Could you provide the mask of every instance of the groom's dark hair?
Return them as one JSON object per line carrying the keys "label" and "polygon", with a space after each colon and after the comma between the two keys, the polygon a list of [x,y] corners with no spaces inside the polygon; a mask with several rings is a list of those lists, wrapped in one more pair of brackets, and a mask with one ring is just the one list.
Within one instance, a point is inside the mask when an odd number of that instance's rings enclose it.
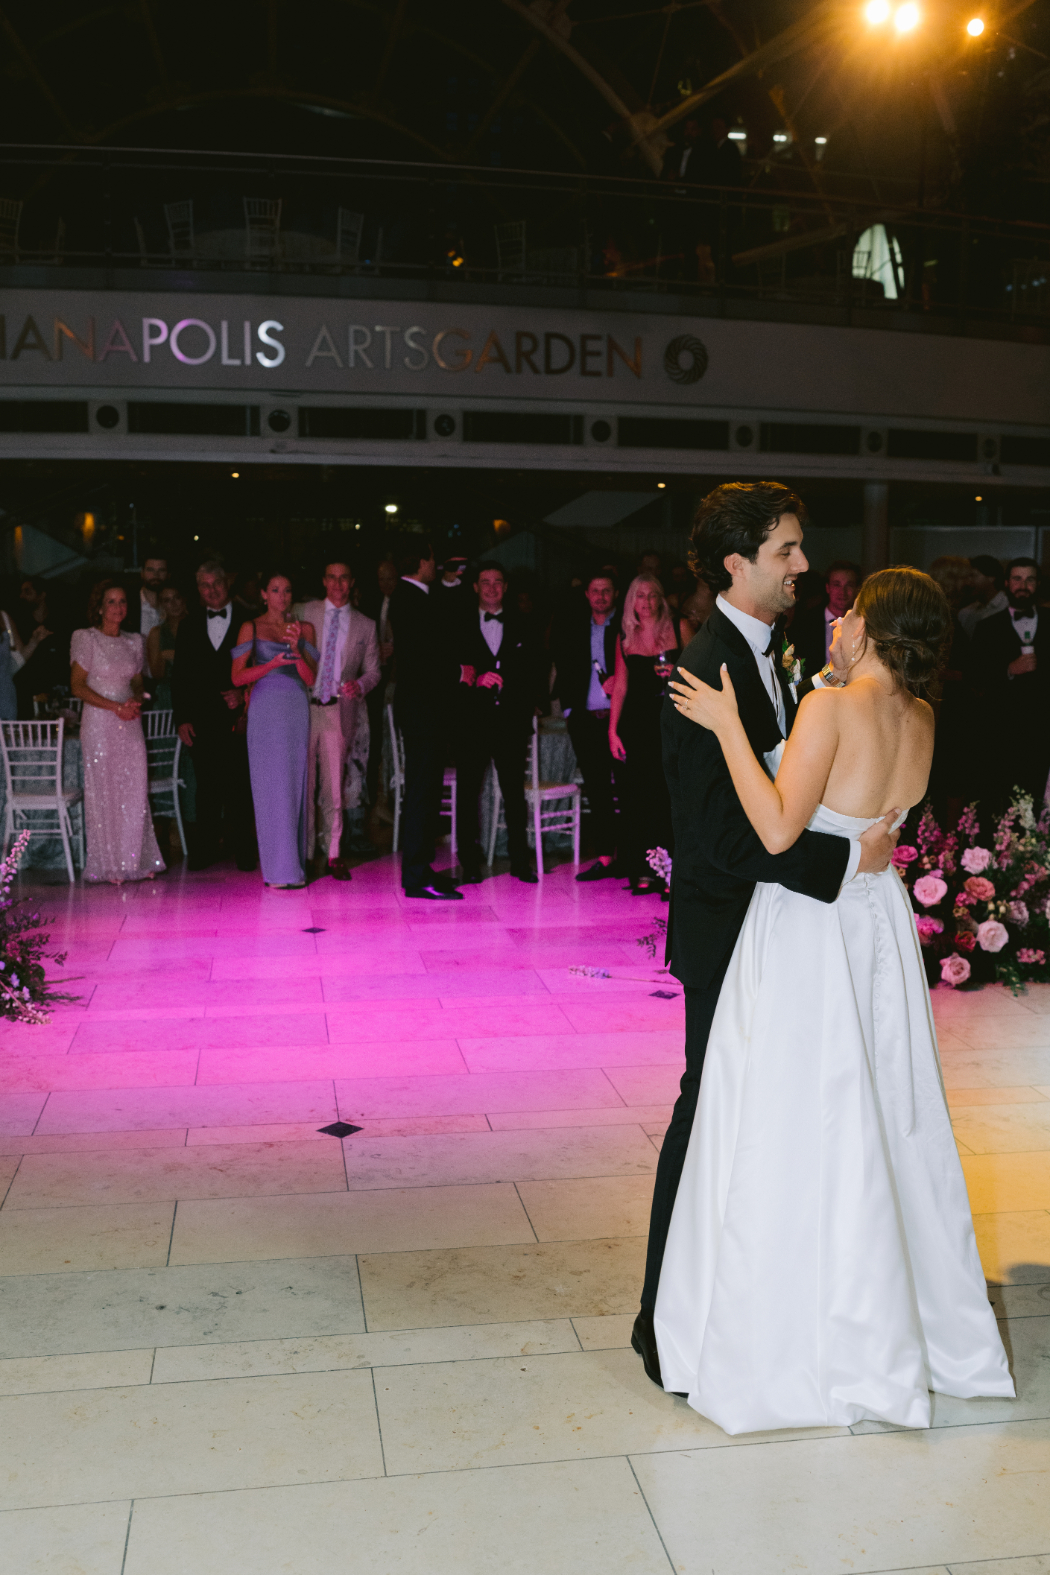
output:
{"label": "groom's dark hair", "polygon": [[732,578],[725,566],[725,558],[736,553],[754,563],[762,544],[783,514],[795,514],[803,524],[807,516],[801,497],[780,483],[763,481],[752,483],[729,483],[717,487],[702,500],[695,516],[689,555],[689,567],[716,593],[731,588]]}

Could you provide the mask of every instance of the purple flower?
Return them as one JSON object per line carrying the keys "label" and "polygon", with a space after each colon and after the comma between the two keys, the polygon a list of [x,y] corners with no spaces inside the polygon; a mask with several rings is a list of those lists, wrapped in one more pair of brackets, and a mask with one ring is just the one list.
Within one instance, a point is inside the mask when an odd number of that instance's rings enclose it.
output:
{"label": "purple flower", "polygon": [[969,979],[971,973],[970,964],[956,953],[953,953],[941,961],[941,975],[942,981],[954,988]]}
{"label": "purple flower", "polygon": [[979,847],[969,847],[962,853],[960,863],[969,875],[978,875],[986,869],[992,861],[992,854],[989,850]]}
{"label": "purple flower", "polygon": [[934,906],[942,900],[947,893],[948,889],[947,884],[936,875],[932,874],[918,878],[912,888],[915,899],[926,907]]}
{"label": "purple flower", "polygon": [[1020,963],[1029,965],[1042,966],[1045,964],[1045,953],[1042,949],[1022,948],[1018,951],[1017,958]]}
{"label": "purple flower", "polygon": [[1007,917],[1013,924],[1023,927],[1029,923],[1029,911],[1027,906],[1023,901],[1015,900],[1007,904]]}
{"label": "purple flower", "polygon": [[996,920],[987,920],[978,926],[977,933],[977,940],[982,949],[987,952],[996,953],[1002,950],[1009,940],[1009,936],[1005,927]]}
{"label": "purple flower", "polygon": [[929,915],[916,915],[916,925],[922,944],[929,944],[934,937],[942,933],[945,927],[941,920]]}

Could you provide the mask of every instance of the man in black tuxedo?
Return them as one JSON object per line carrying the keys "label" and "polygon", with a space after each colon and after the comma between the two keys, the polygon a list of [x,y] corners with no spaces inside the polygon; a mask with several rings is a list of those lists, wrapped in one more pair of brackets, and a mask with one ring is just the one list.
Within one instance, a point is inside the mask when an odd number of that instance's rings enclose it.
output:
{"label": "man in black tuxedo", "polygon": [[836,622],[852,608],[864,575],[858,564],[841,558],[830,563],[825,573],[825,605],[796,616],[791,625],[789,637],[795,648],[795,655],[803,661],[803,674],[810,678],[821,670],[829,660]]}
{"label": "man in black tuxedo", "polygon": [[197,782],[197,818],[187,867],[203,870],[217,860],[224,841],[226,856],[235,858],[239,870],[250,871],[257,867],[257,852],[244,721],[244,690],[234,688],[231,681],[232,652],[241,624],[252,616],[246,607],[230,599],[229,580],[222,564],[211,559],[200,566],[195,577],[202,606],[182,620],[177,631],[172,678],[174,720],[184,747],[191,750]]}
{"label": "man in black tuxedo", "polygon": [[1050,766],[1050,611],[1038,607],[1039,569],[1034,559],[1022,556],[1008,563],[1006,573],[1006,608],[975,624],[970,656],[970,674],[981,708],[979,759],[979,794],[983,809],[1004,810],[1015,785],[1032,795],[1038,815],[1044,798]]}
{"label": "man in black tuxedo", "polygon": [[481,881],[482,852],[479,843],[479,796],[489,761],[494,763],[503,800],[512,875],[527,884],[538,882],[529,862],[524,774],[533,716],[544,707],[545,694],[542,651],[522,620],[503,608],[507,582],[500,564],[481,564],[474,586],[476,609],[461,628],[459,651],[460,677],[456,722],[457,830],[459,861],[469,884]]}
{"label": "man in black tuxedo", "polygon": [[451,692],[451,657],[447,649],[445,622],[433,592],[436,567],[432,543],[418,535],[409,535],[402,544],[394,560],[400,576],[389,607],[395,661],[394,718],[404,743],[405,780],[400,829],[402,850],[401,881],[406,896],[434,900],[463,900],[449,874],[436,874],[432,868],[442,797],[445,740]]}
{"label": "man in black tuxedo", "polygon": [[553,692],[562,707],[590,809],[590,832],[597,858],[594,865],[578,874],[576,880],[586,882],[615,875],[616,833],[614,790],[614,763],[609,744],[609,722],[617,639],[620,629],[614,580],[604,571],[591,575],[585,586],[586,609],[568,611],[554,641],[555,682]]}
{"label": "man in black tuxedo", "polygon": [[[741,808],[716,735],[682,717],[666,702],[662,721],[664,766],[671,798],[675,845],[667,939],[667,962],[684,987],[686,1011],[685,1074],[657,1166],[645,1280],[632,1340],[654,1382],[661,1382],[653,1316],[667,1233],[694,1119],[708,1035],[725,973],[757,882],[772,882],[826,903],[834,903],[843,884],[857,874],[885,870],[897,838],[887,817],[870,828],[858,842],[807,830],[786,853],[769,855]],[[796,577],[808,568],[801,546],[804,509],[800,499],[777,482],[732,483],[715,489],[700,505],[692,535],[692,565],[718,594],[714,609],[678,664],[717,688],[723,661],[737,692],[740,716],[755,754],[767,763],[795,720],[796,702],[783,667],[774,621],[792,606]]]}

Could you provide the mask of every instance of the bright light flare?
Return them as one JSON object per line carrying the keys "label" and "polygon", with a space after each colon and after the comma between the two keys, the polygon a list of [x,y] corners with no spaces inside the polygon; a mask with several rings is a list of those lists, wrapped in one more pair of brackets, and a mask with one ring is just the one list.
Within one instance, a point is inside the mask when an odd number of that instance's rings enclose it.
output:
{"label": "bright light flare", "polygon": [[920,22],[920,13],[917,5],[910,3],[906,3],[897,10],[894,16],[894,25],[899,32],[903,33],[912,31]]}
{"label": "bright light flare", "polygon": [[871,0],[864,12],[866,20],[872,25],[878,25],[886,21],[890,17],[891,8],[888,0]]}
{"label": "bright light flare", "polygon": [[980,36],[985,31],[985,23],[980,17],[974,17],[966,24],[966,31],[968,35],[975,38]]}

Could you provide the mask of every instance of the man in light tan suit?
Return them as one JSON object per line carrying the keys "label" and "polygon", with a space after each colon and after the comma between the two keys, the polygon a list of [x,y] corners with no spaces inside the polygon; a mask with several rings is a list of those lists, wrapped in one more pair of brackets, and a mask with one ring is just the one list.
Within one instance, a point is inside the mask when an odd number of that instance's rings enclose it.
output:
{"label": "man in light tan suit", "polygon": [[367,735],[364,698],[381,679],[376,624],[349,604],[354,578],[348,564],[333,560],[324,569],[325,599],[305,602],[300,616],[314,625],[319,653],[317,676],[310,695],[307,854],[312,859],[316,842],[327,861],[328,871],[335,879],[350,880],[350,871],[340,851],[344,804],[344,776],[351,743]]}

